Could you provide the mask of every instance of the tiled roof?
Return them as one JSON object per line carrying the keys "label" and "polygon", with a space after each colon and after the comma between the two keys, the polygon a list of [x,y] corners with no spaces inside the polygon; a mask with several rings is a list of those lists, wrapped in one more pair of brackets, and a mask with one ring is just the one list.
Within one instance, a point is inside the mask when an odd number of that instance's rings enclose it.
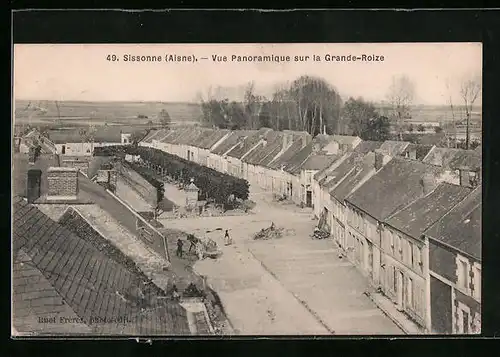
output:
{"label": "tiled roof", "polygon": [[306,161],[309,156],[311,155],[313,147],[313,143],[310,143],[304,147],[294,155],[285,163],[284,170],[289,173],[294,174],[300,173],[302,164]]}
{"label": "tiled roof", "polygon": [[206,136],[200,139],[200,141],[196,143],[196,146],[200,148],[206,149],[210,149],[225,136],[229,133],[229,130],[221,129],[217,130],[213,130],[209,129],[210,130]]}
{"label": "tiled roof", "polygon": [[241,140],[241,144],[235,147],[227,153],[228,156],[236,158],[240,158],[250,151],[260,140],[265,139],[268,130],[269,131],[273,129],[262,128],[267,130],[260,129],[252,135],[249,136],[242,141]]}
{"label": "tiled roof", "polygon": [[[122,333],[140,334],[145,332],[156,334],[190,334],[185,311],[179,304],[168,302],[164,299],[158,299],[158,289],[152,288],[137,271],[131,268],[135,264],[120,262],[106,254],[109,248],[104,243],[105,239],[87,227],[77,232],[83,236],[81,237],[64,226],[50,219],[35,207],[18,198],[14,198],[13,206],[13,246],[15,255],[22,248],[36,267],[69,307],[95,331],[111,334]],[[122,323],[88,324],[91,317],[114,321],[119,318],[126,318],[128,322]],[[55,304],[47,301],[39,304],[53,305]],[[161,310],[168,312],[164,317]],[[79,228],[86,227],[81,224]]]}
{"label": "tiled roof", "polygon": [[434,146],[432,145],[425,145],[410,143],[405,150],[400,154],[403,156],[411,151],[415,150],[416,152],[416,160],[422,161]]}
{"label": "tiled roof", "polygon": [[263,138],[268,141],[266,144],[262,143],[248,155],[244,159],[243,161],[250,164],[264,166],[266,166],[261,163],[264,161],[269,162],[281,151],[283,143],[283,134],[279,132],[271,131]]}
{"label": "tiled roof", "polygon": [[409,160],[398,158],[394,158],[352,194],[346,198],[346,200],[380,221],[384,220],[393,213],[423,195],[422,179],[425,174],[436,176],[441,170],[433,166],[427,165],[417,161]]}
{"label": "tiled roof", "polygon": [[378,149],[382,146],[383,142],[377,141],[362,141],[355,147],[353,151],[358,153],[365,154],[371,151]]}
{"label": "tiled roof", "polygon": [[159,130],[153,130],[148,133],[141,141],[143,142],[150,143],[154,140],[159,140],[159,138],[169,132],[168,131],[167,129],[161,129]]}
{"label": "tiled roof", "polygon": [[479,185],[473,192],[431,227],[424,233],[427,236],[444,243],[471,255],[476,259],[481,260],[481,208],[482,204],[481,189]]}
{"label": "tiled roof", "polygon": [[404,151],[408,146],[410,144],[409,142],[401,141],[395,141],[387,140],[379,147],[380,151],[387,155],[391,156],[395,156],[399,155],[404,152]]}
{"label": "tiled roof", "polygon": [[312,154],[309,157],[304,163],[302,166],[302,169],[307,170],[320,170],[324,168],[329,166],[334,162],[339,159],[338,155],[313,154]]}
{"label": "tiled roof", "polygon": [[234,146],[248,136],[256,133],[256,131],[250,131],[236,130],[238,131],[233,131],[225,140],[212,151],[215,154],[219,155],[223,155],[233,148]]}
{"label": "tiled roof", "polygon": [[[381,146],[383,142],[375,141],[362,141],[354,148],[352,152],[356,154],[365,154],[369,152],[377,149]],[[328,165],[317,173],[315,174],[314,179],[321,183],[325,182],[328,175],[332,170],[332,165]],[[338,159],[341,160],[350,156],[350,152],[348,154]],[[335,161],[332,163],[334,164],[337,162]]]}
{"label": "tiled roof", "polygon": [[273,169],[281,169],[282,166],[286,166],[295,156],[298,153],[302,150],[302,142],[299,138],[292,143],[292,144],[287,150],[277,158],[269,164],[269,167]]}
{"label": "tiled roof", "polygon": [[346,197],[353,192],[354,189],[364,180],[368,178],[375,173],[374,162],[374,154],[370,153],[364,156],[363,160],[359,161],[354,164],[354,170],[349,172],[349,174],[336,186],[330,191],[330,196],[333,196],[341,202],[343,202]]}
{"label": "tiled roof", "polygon": [[358,139],[359,141],[359,137],[355,136],[339,135],[332,135],[333,139],[340,144],[350,145],[354,144]]}
{"label": "tiled roof", "polygon": [[[121,133],[130,133],[138,129],[134,129],[131,127],[127,127],[115,125],[110,125],[106,126],[96,126],[94,134],[94,142],[100,142],[121,143]],[[74,129],[54,130],[50,130],[49,133],[50,140],[55,143],[61,144],[70,143],[80,143],[82,140],[78,127]],[[84,129],[88,131],[87,128]]]}
{"label": "tiled roof", "polygon": [[347,154],[346,158],[333,170],[328,172],[323,179],[319,181],[319,184],[327,188],[332,188],[336,186],[350,171],[354,169],[356,163],[359,159],[359,154],[352,152]]}
{"label": "tiled roof", "polygon": [[465,187],[454,185],[447,183],[441,183],[437,188],[427,195],[413,202],[404,208],[391,215],[386,221],[386,223],[415,238],[419,238],[423,232],[468,195],[472,190]]}
{"label": "tiled roof", "polygon": [[24,249],[19,249],[14,257],[12,273],[12,295],[13,325],[16,330],[21,334],[28,333],[34,333],[38,335],[45,334],[74,334],[89,333],[93,331],[85,324],[76,323],[65,324],[57,323],[39,324],[39,318],[55,317],[55,321],[59,322],[60,318],[75,319],[79,318],[67,303],[61,297],[56,290],[35,265]]}
{"label": "tiled roof", "polygon": [[438,166],[441,166],[445,168],[455,170],[465,166],[469,167],[471,169],[479,169],[482,165],[482,153],[477,151],[471,150],[434,147],[425,158],[423,162]]}

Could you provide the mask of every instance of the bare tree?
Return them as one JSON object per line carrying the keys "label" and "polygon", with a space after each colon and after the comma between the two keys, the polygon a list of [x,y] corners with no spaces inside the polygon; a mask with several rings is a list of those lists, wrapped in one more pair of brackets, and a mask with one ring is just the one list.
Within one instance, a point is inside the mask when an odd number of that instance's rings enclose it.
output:
{"label": "bare tree", "polygon": [[474,75],[472,78],[468,78],[462,81],[461,85],[460,94],[463,100],[465,108],[466,120],[466,149],[469,150],[470,140],[470,118],[473,106],[477,99],[481,93],[482,88],[481,79],[479,75]]}
{"label": "bare tree", "polygon": [[410,114],[411,105],[412,105],[415,93],[415,88],[414,84],[408,76],[402,75],[403,76],[393,77],[392,82],[387,95],[387,98],[392,108],[393,114],[397,121],[398,126],[399,138],[402,142],[403,138],[402,133],[403,133],[404,121]]}

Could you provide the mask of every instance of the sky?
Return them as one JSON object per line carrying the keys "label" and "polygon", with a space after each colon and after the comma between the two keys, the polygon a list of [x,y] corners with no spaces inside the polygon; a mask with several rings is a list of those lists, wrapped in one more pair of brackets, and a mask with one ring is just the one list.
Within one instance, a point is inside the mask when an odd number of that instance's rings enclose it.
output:
{"label": "sky", "polygon": [[[404,43],[356,44],[178,44],[174,45],[160,44],[155,45],[93,44],[17,44],[14,48],[14,98],[36,100],[119,101],[154,101],[173,102],[196,101],[200,94],[206,98],[210,88],[222,87],[233,88],[226,93],[235,100],[239,100],[247,83],[253,81],[258,94],[269,96],[278,84],[292,81],[302,75],[309,75],[322,77],[337,89],[343,98],[360,96],[371,101],[381,101],[385,99],[393,78],[406,74],[415,85],[414,104],[440,105],[447,104],[451,95],[454,104],[460,102],[460,83],[465,79],[482,73],[482,43]],[[275,63],[237,62],[231,60],[231,55],[263,55],[290,56],[290,62]],[[365,62],[344,62],[326,61],[326,55],[339,56],[357,55],[378,56],[379,61]],[[161,56],[162,62],[125,62],[124,55]],[[165,62],[165,54],[190,55],[196,56],[197,62]],[[227,63],[212,61],[212,55],[228,57]],[[294,56],[310,56],[307,61],[294,61]],[[108,61],[107,56],[115,54],[119,61]],[[318,56],[322,61],[313,61],[313,55]],[[480,97],[476,104],[480,105]]]}

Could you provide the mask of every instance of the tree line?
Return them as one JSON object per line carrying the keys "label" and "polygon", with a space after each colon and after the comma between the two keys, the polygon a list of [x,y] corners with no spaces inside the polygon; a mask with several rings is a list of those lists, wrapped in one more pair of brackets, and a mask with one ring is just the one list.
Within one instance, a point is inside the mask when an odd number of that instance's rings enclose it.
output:
{"label": "tree line", "polygon": [[[385,112],[376,108],[375,104],[360,97],[350,97],[344,103],[338,89],[320,77],[304,75],[288,84],[277,86],[272,94],[268,97],[256,94],[254,82],[247,83],[242,100],[238,101],[215,95],[209,90],[205,97],[200,93],[198,98],[202,111],[201,123],[205,126],[236,130],[241,129],[257,129],[264,127],[280,130],[306,131],[313,136],[320,134],[333,134],[356,135],[365,140],[386,140],[392,137],[391,131],[395,131],[396,139],[403,140],[405,132],[414,130],[422,132],[426,129],[421,125],[413,127],[408,124],[408,119],[411,119],[411,109],[415,96],[415,83],[406,75],[394,76],[385,96],[389,110]],[[467,122],[467,138],[465,146],[469,148],[469,123],[472,106],[480,94],[481,86],[479,76],[464,78],[459,91],[465,105],[465,115]],[[456,107],[451,104],[452,115],[457,111]],[[440,133],[443,128],[436,128],[435,132]]]}

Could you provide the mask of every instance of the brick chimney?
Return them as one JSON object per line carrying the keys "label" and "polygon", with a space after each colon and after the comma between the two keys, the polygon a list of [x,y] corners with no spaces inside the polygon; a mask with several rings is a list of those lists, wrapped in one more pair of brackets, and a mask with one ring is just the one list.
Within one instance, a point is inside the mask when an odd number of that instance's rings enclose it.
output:
{"label": "brick chimney", "polygon": [[47,200],[72,200],[77,199],[78,193],[78,169],[71,167],[49,167],[47,173],[48,191]]}

